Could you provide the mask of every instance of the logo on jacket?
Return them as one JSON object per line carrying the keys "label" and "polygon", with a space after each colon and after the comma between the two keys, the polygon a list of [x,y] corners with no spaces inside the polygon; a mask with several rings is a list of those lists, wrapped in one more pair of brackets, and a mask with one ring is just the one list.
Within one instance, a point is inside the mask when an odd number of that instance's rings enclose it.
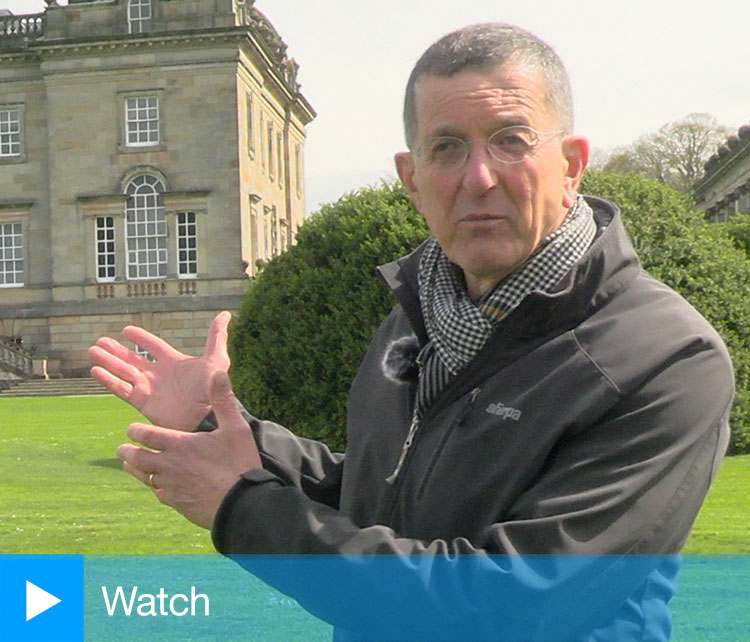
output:
{"label": "logo on jacket", "polygon": [[522,413],[517,409],[505,406],[500,402],[490,404],[486,411],[491,414],[501,417],[503,420],[510,419],[514,421],[518,421]]}

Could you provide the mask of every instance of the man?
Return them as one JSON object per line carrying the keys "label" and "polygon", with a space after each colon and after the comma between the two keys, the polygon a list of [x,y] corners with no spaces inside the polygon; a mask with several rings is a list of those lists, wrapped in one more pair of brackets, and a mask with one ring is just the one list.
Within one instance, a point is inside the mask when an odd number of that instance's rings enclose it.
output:
{"label": "man", "polygon": [[[350,391],[346,456],[246,414],[252,433],[236,408],[225,371],[227,313],[216,317],[202,358],[187,358],[142,329],[126,328],[125,336],[150,351],[157,361],[149,363],[109,338],[92,348],[93,376],[160,425],[190,432],[213,409],[198,435],[135,423],[127,434],[156,453],[129,444],[119,448],[127,470],[187,517],[213,531],[214,544],[223,553],[327,553],[344,562],[324,591],[262,570],[260,574],[339,627],[341,638],[425,640],[663,640],[669,637],[668,601],[677,569],[672,557],[685,541],[727,443],[733,384],[730,360],[720,337],[681,297],[642,271],[613,204],[576,193],[588,159],[588,140],[574,134],[568,77],[556,53],[534,36],[511,25],[491,24],[464,28],[441,39],[426,51],[411,74],[404,105],[408,151],[396,155],[397,172],[434,236],[411,255],[380,269],[399,301],[374,338]],[[387,565],[373,560],[371,553],[393,554]]]}

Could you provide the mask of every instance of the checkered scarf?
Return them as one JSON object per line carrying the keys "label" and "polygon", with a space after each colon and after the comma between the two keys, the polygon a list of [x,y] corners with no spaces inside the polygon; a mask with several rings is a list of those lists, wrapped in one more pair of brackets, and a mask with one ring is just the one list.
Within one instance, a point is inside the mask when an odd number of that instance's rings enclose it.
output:
{"label": "checkered scarf", "polygon": [[460,269],[451,263],[435,239],[429,241],[421,258],[419,269],[419,292],[421,305],[429,340],[416,359],[420,368],[416,408],[416,417],[421,416],[432,401],[451,379],[472,360],[485,344],[495,327],[512,312],[528,294],[534,291],[546,291],[561,279],[584,254],[595,236],[596,227],[591,209],[582,196],[578,196],[561,227],[543,239],[541,249],[475,303],[469,298]]}

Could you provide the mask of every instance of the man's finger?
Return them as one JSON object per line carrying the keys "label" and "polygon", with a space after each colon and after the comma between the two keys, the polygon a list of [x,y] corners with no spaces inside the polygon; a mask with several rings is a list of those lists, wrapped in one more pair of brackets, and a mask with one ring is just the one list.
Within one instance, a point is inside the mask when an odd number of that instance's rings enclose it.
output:
{"label": "man's finger", "polygon": [[92,377],[111,392],[124,401],[129,402],[133,391],[133,386],[129,383],[112,374],[111,372],[104,368],[99,366],[95,366],[91,370]]}
{"label": "man's finger", "polygon": [[220,371],[215,373],[211,380],[209,390],[209,394],[211,405],[216,417],[219,427],[240,427],[247,426],[247,423],[242,416],[239,411],[228,374],[224,371]]}
{"label": "man's finger", "polygon": [[168,343],[162,339],[142,328],[135,326],[126,326],[123,330],[123,336],[148,352],[157,361],[161,359],[180,356],[180,353]]}
{"label": "man's finger", "polygon": [[160,451],[164,451],[175,444],[176,440],[180,438],[181,433],[169,429],[137,422],[130,425],[126,432],[127,436],[132,440],[149,448]]}
{"label": "man's finger", "polygon": [[101,347],[97,344],[89,348],[88,353],[93,364],[107,370],[120,379],[133,385],[140,376],[142,371],[138,366],[123,359],[121,356]]}
{"label": "man's finger", "polygon": [[[158,460],[160,453],[154,452],[140,447],[133,444],[128,443],[119,445],[117,451],[117,455],[132,468],[137,469],[142,475],[134,475],[143,481],[149,474],[158,470]],[[133,473],[130,469],[128,472]]]}
{"label": "man's finger", "polygon": [[112,360],[116,359],[142,370],[149,363],[145,358],[122,344],[118,341],[110,337],[100,337],[95,344],[90,350],[95,349],[100,350],[102,355],[108,355]]}
{"label": "man's finger", "polygon": [[[228,338],[228,326],[232,318],[231,312],[227,311],[223,311],[215,317],[210,327],[206,340],[204,354],[206,356],[212,355],[226,357],[228,362],[227,342]],[[218,355],[213,354],[218,352]]]}

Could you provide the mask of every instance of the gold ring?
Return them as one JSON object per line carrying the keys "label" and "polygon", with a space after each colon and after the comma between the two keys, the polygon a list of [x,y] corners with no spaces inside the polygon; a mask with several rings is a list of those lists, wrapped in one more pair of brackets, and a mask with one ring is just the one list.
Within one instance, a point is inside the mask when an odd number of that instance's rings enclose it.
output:
{"label": "gold ring", "polygon": [[154,483],[153,479],[154,477],[154,473],[150,473],[148,479],[148,483],[151,488],[156,492],[157,488]]}

